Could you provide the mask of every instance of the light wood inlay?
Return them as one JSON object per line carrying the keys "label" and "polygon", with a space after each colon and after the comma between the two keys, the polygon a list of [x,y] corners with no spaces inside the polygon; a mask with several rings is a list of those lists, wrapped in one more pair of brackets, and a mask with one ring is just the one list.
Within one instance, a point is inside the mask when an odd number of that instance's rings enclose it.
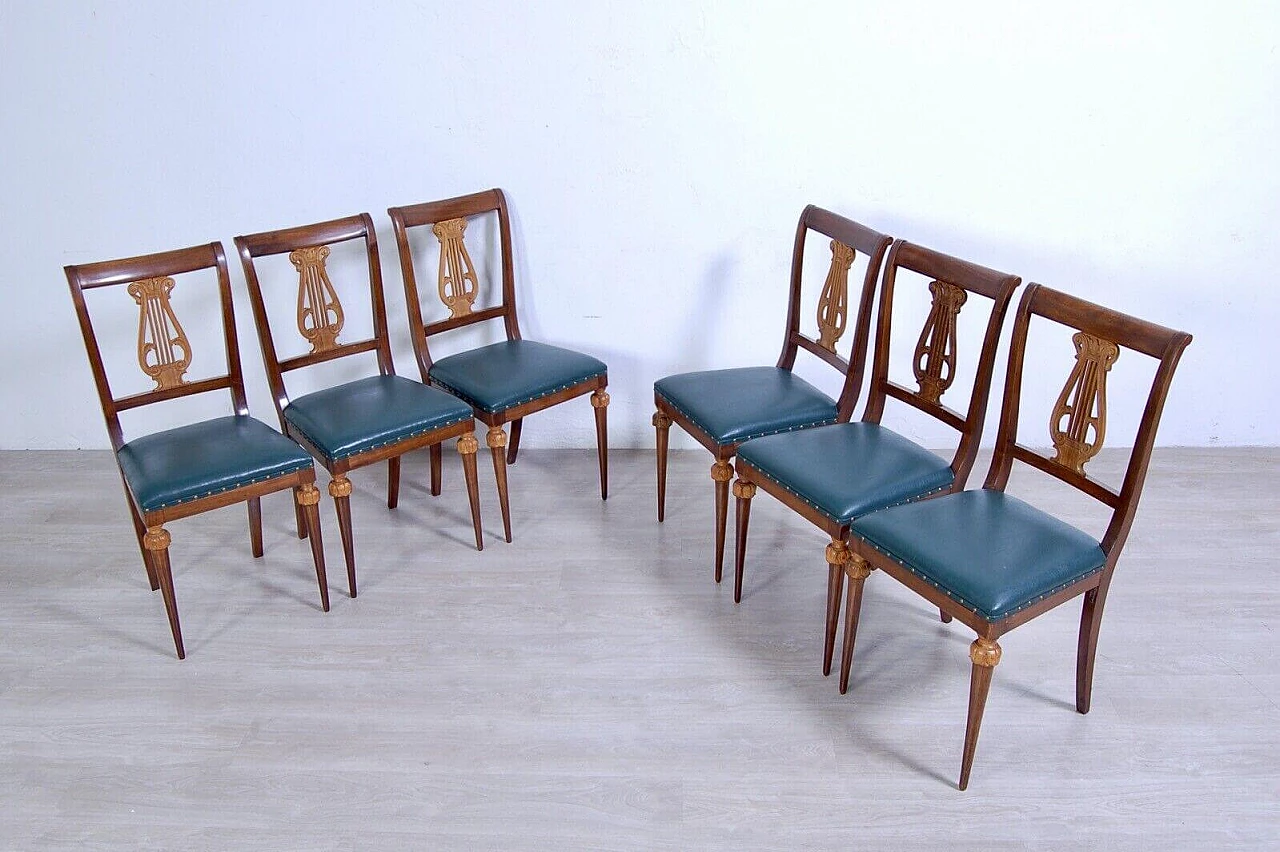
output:
{"label": "light wood inlay", "polygon": [[436,223],[431,229],[440,242],[438,282],[439,297],[450,310],[450,319],[470,315],[477,293],[477,277],[463,237],[466,226],[466,218],[457,218]]}
{"label": "light wood inlay", "polygon": [[317,246],[293,250],[288,257],[299,273],[299,287],[297,301],[297,322],[300,333],[312,346],[311,353],[323,352],[336,346],[338,336],[344,324],[344,313],[339,299],[327,273],[326,262],[331,250],[326,246]]}
{"label": "light wood inlay", "polygon": [[850,247],[833,239],[830,244],[832,255],[831,263],[818,304],[817,321],[820,333],[819,345],[833,352],[847,325],[848,303],[848,275],[855,257],[855,251]]}
{"label": "light wood inlay", "polygon": [[933,296],[931,308],[916,346],[913,359],[914,373],[920,388],[920,393],[926,400],[937,403],[954,380],[957,343],[957,317],[967,298],[967,293],[963,288],[943,281],[935,280],[928,285]]}
{"label": "light wood inlay", "polygon": [[191,361],[191,349],[189,341],[172,308],[170,295],[176,283],[172,277],[158,277],[137,281],[128,285],[127,291],[140,307],[137,350],[139,364],[144,373],[155,381],[157,390],[177,387],[186,383],[184,375]]}
{"label": "light wood inlay", "polygon": [[1083,466],[1099,452],[1105,439],[1106,417],[1106,375],[1119,357],[1119,348],[1116,344],[1083,332],[1077,332],[1072,339],[1076,349],[1076,362],[1054,407],[1050,424],[1050,435],[1056,451],[1052,460],[1083,475]]}

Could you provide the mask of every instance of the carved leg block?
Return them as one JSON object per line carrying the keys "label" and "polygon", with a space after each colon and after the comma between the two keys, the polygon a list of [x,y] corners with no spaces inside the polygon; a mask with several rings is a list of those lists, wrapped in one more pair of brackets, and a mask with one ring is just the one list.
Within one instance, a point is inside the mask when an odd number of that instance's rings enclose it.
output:
{"label": "carved leg block", "polygon": [[1001,649],[996,641],[979,637],[971,644],[970,655],[972,663],[971,686],[966,733],[959,785],[960,790],[967,789],[974,755],[994,667],[999,663],[1002,653]]}
{"label": "carved leg block", "polygon": [[350,597],[355,598],[357,594],[354,548],[350,506],[350,496],[353,486],[345,475],[339,474],[333,477],[328,487],[328,493],[333,498],[343,547],[347,571]]}
{"label": "carved leg block", "polygon": [[610,395],[602,389],[596,389],[590,398],[593,409],[596,428],[598,458],[601,493],[602,500],[608,500],[608,456],[607,433],[607,410],[610,400]]}
{"label": "carved leg block", "polygon": [[483,538],[479,496],[476,455],[478,448],[478,441],[472,433],[466,433],[458,439],[457,448],[462,460],[476,543],[477,550],[483,551]]}
{"label": "carved leg block", "polygon": [[505,449],[507,445],[507,435],[500,425],[489,428],[486,437],[486,444],[491,450],[503,522],[505,539],[508,544],[512,541],[508,492]]}
{"label": "carved leg block", "polygon": [[751,502],[757,491],[757,486],[753,483],[740,478],[733,483],[732,492],[736,501],[735,530],[735,575],[734,598],[735,603],[740,603],[741,599]]}
{"label": "carved leg block", "polygon": [[722,578],[723,559],[727,522],[727,506],[730,487],[729,483],[733,476],[733,468],[727,461],[717,460],[711,468],[711,476],[715,489],[715,554],[714,577],[716,583],[720,583]]}
{"label": "carved leg block", "polygon": [[328,612],[330,608],[328,589],[318,505],[320,498],[318,489],[310,482],[294,488],[295,508],[305,524],[306,536],[310,542],[313,560],[320,592],[323,611]]}
{"label": "carved leg block", "polygon": [[154,568],[162,595],[178,658],[185,659],[185,652],[178,615],[168,551],[171,541],[169,533],[162,527],[153,527],[147,529],[143,537],[143,546],[150,555],[150,561]]}
{"label": "carved leg block", "polygon": [[663,412],[658,411],[653,416],[651,421],[656,431],[657,496],[657,518],[660,523],[664,521],[669,432],[671,424],[670,420]]}
{"label": "carved leg block", "polygon": [[[870,575],[871,569],[866,561],[846,549],[843,564],[844,571],[848,578],[848,585],[846,593],[846,610],[839,683],[839,690],[842,695],[847,692],[852,660],[855,646],[863,590],[866,578]],[[829,552],[828,561],[834,555]]]}

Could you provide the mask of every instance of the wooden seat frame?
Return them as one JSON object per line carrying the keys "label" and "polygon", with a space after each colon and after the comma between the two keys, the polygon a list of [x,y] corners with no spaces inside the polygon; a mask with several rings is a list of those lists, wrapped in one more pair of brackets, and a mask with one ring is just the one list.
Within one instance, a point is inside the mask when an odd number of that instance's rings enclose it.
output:
{"label": "wooden seat frame", "polygon": [[[879,302],[875,350],[866,406],[861,420],[880,424],[887,400],[891,397],[932,417],[960,433],[950,464],[954,479],[951,485],[929,497],[962,490],[976,458],[987,409],[999,335],[1013,294],[1021,279],[900,240],[893,245],[885,266]],[[735,603],[741,598],[751,501],[758,487],[809,520],[831,538],[824,552],[829,572],[822,669],[825,676],[830,674],[845,567],[849,557],[849,523],[835,522],[739,457],[734,465],[738,478],[733,488],[736,499]],[[933,303],[914,355],[921,387],[915,391],[890,379],[889,373],[894,301],[898,269],[906,269],[932,279]],[[956,346],[955,323],[967,294],[973,292],[992,301],[966,414],[961,414],[940,401],[955,372]],[[945,374],[940,385],[936,383],[939,371]]]}
{"label": "wooden seat frame", "polygon": [[[776,365],[779,369],[793,370],[799,350],[804,350],[845,375],[837,404],[837,422],[848,422],[860,394],[875,287],[891,238],[844,217],[811,204],[804,209],[798,221],[793,248],[787,319],[781,354]],[[655,412],[652,421],[656,431],[657,518],[660,523],[665,520],[665,508],[669,430],[674,422],[715,456],[710,475],[714,484],[715,522],[714,580],[721,583],[727,522],[728,499],[733,471],[730,461],[735,456],[739,442],[720,444],[682,412],[655,393]],[[806,238],[811,230],[832,239],[832,261],[823,295],[819,301],[819,341],[800,332],[800,304],[803,282],[803,266]],[[854,335],[849,361],[835,352],[835,345],[847,327],[847,275],[854,258],[843,255],[849,249],[868,258],[854,323]],[[823,310],[826,304],[839,305],[839,310]],[[838,294],[831,293],[833,285],[839,289]],[[735,601],[740,597],[740,589],[735,592]]]}
{"label": "wooden seat frame", "polygon": [[[1192,336],[1114,311],[1033,283],[1022,297],[1014,327],[1006,377],[1002,413],[993,460],[983,489],[1004,491],[1014,461],[1023,462],[1075,488],[1113,510],[1100,545],[1107,558],[1101,570],[995,622],[972,611],[854,535],[851,542],[852,557],[844,567],[849,579],[840,691],[846,690],[860,610],[862,587],[870,571],[879,568],[979,634],[971,646],[971,687],[959,789],[966,790],[993,670],[1003,656],[998,637],[1080,595],[1084,595],[1077,649],[1076,710],[1083,715],[1090,710],[1093,672],[1103,608],[1115,566],[1132,525],[1147,472],[1157,428],[1176,366]],[[1059,452],[1050,458],[1016,442],[1028,327],[1033,315],[1076,329],[1077,366],[1068,379],[1051,419],[1054,425],[1069,417],[1072,426],[1063,434],[1051,434]],[[1100,450],[1105,433],[1106,407],[1105,374],[1122,347],[1159,360],[1119,492],[1083,473],[1084,463]],[[1111,358],[1087,364],[1090,346],[1086,339]]]}
{"label": "wooden seat frame", "polygon": [[[401,456],[428,446],[432,454],[432,496],[441,494],[437,467],[442,442],[457,436],[457,448],[462,460],[477,551],[484,549],[476,463],[477,444],[472,420],[452,424],[339,459],[328,460],[322,450],[283,415],[290,402],[283,375],[291,371],[370,351],[375,353],[380,376],[395,376],[389,335],[376,233],[370,215],[362,214],[315,224],[237,237],[235,241],[247,281],[256,328],[281,429],[310,452],[332,475],[327,490],[333,499],[346,561],[350,597],[356,597],[357,589],[350,498],[352,487],[347,472],[386,460],[388,465],[387,507],[393,509],[398,505]],[[374,336],[354,342],[337,343],[342,323],[342,308],[324,270],[324,254],[310,252],[349,240],[363,240],[367,259]],[[278,357],[254,259],[288,252],[299,272],[298,330],[312,342],[312,352],[281,361]],[[304,538],[306,531],[300,521],[297,533]]]}
{"label": "wooden seat frame", "polygon": [[[190,395],[229,389],[236,415],[249,416],[238,347],[227,264],[221,243],[215,243],[119,260],[64,267],[112,447],[117,457],[125,442],[118,413]],[[240,502],[247,502],[252,553],[255,558],[263,556],[261,496],[285,489],[293,489],[298,516],[308,535],[324,612],[330,609],[313,466],[298,471],[152,511],[144,511],[120,471],[151,591],[161,590],[178,658],[185,659],[168,549],[172,540],[165,523]],[[85,290],[136,283],[158,284],[164,292],[150,298],[134,295],[140,306],[139,360],[144,370],[158,382],[155,389],[118,398],[113,395],[84,295]],[[170,276],[216,268],[227,369],[225,374],[190,382],[181,377],[187,365],[154,352],[156,346],[173,352],[185,350],[186,362],[190,360],[190,346],[169,304]],[[153,336],[161,330],[160,338],[144,343],[144,332]],[[149,364],[153,354],[158,364]]]}
{"label": "wooden seat frame", "polygon": [[[521,340],[516,301],[510,220],[505,196],[501,189],[494,189],[449,199],[387,209],[396,237],[413,347],[423,382],[432,383],[430,372],[433,363],[428,344],[429,337],[488,320],[502,318],[507,340]],[[449,318],[429,323],[424,322],[408,229],[424,226],[439,226],[495,212],[499,222],[502,289],[501,304],[473,311],[468,300],[465,308],[451,309]],[[607,372],[562,389],[492,413],[473,405],[473,415],[489,427],[485,440],[492,456],[506,542],[512,541],[506,467],[516,462],[524,417],[589,393],[595,419],[601,499],[608,499],[607,407],[609,400]],[[470,261],[459,229],[451,245],[470,269]],[[438,488],[440,469],[439,453],[432,450],[432,489]],[[441,293],[443,299],[446,285],[442,266]],[[510,440],[502,426],[511,423]],[[461,279],[463,271],[454,269],[454,276]],[[447,238],[438,234],[444,249]],[[469,277],[474,287],[474,272]]]}

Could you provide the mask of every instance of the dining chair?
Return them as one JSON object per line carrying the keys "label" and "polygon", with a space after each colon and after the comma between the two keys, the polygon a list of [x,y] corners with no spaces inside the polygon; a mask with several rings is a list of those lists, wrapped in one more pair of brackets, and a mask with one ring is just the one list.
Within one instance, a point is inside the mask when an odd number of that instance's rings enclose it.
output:
{"label": "dining chair", "polygon": [[[385,460],[388,464],[387,506],[397,508],[402,455],[427,446],[438,452],[442,442],[455,437],[463,465],[477,550],[483,549],[475,454],[478,448],[470,408],[449,394],[395,374],[390,344],[375,228],[368,213],[320,223],[236,237],[268,378],[282,430],[308,450],[332,476],[327,489],[334,502],[346,562],[350,597],[356,597],[357,589],[350,499],[352,488],[348,472]],[[362,241],[367,261],[367,283],[373,323],[372,337],[339,343],[347,315],[326,267],[332,246],[352,240]],[[281,359],[278,353],[256,260],[285,253],[297,274],[295,322],[299,349],[310,346],[309,352]],[[345,382],[291,399],[284,381],[285,373],[369,352],[376,353],[378,375]],[[441,493],[433,480],[432,495]]]}
{"label": "dining chair", "polygon": [[[179,660],[185,657],[170,563],[168,522],[236,503],[247,502],[252,554],[263,556],[261,496],[285,489],[293,489],[297,510],[308,533],[324,612],[330,609],[317,503],[319,499],[311,458],[300,446],[249,415],[240,363],[227,266],[221,243],[212,244],[118,260],[67,266],[65,270],[113,451],[121,474],[151,591],[160,589]],[[112,390],[84,292],[121,284],[138,307],[137,360],[142,372],[156,385],[152,389],[117,397]],[[227,372],[195,380],[186,379],[195,352],[171,302],[177,275],[215,269]],[[234,413],[125,440],[119,413],[158,403],[220,390],[230,391]],[[183,279],[184,286],[199,284],[197,280]]]}
{"label": "dining chair", "polygon": [[[866,404],[861,421],[840,423],[753,439],[738,446],[734,490],[736,504],[735,603],[741,600],[751,501],[759,487],[827,533],[828,590],[822,673],[830,674],[844,573],[849,526],[854,519],[871,511],[926,496],[961,490],[974,463],[984,422],[1000,333],[1018,278],[900,240],[890,249],[880,292],[875,348]],[[894,312],[902,269],[921,277],[931,297],[930,308],[918,337],[912,359],[915,389],[890,378]],[[974,379],[964,414],[942,401],[964,356],[958,344],[958,320],[971,295],[986,305],[985,330],[976,358]],[[919,411],[958,432],[958,441],[949,461],[880,423],[889,398]]]}
{"label": "dining chair", "polygon": [[[730,484],[734,472],[730,463],[740,444],[755,438],[849,420],[859,394],[864,367],[873,296],[882,263],[891,238],[837,214],[809,204],[801,213],[794,238],[787,317],[782,350],[776,365],[709,370],[667,376],[654,383],[657,479],[657,519],[664,522],[669,431],[674,422],[713,454],[711,472],[715,501],[714,580],[721,582]],[[810,230],[830,239],[831,261],[816,305],[817,340],[800,331],[805,245]],[[804,350],[844,375],[840,397],[836,401],[793,372],[799,350]],[[850,324],[848,276],[859,252],[867,262],[853,323],[855,331],[848,361],[836,352],[837,344]]]}
{"label": "dining chair", "polygon": [[[413,345],[422,379],[466,401],[475,416],[489,427],[485,442],[491,450],[506,542],[512,541],[506,467],[517,459],[524,417],[589,393],[595,420],[601,498],[608,499],[607,407],[610,401],[606,363],[589,355],[521,338],[517,312],[509,215],[504,193],[499,188],[455,198],[388,209],[397,242]],[[501,301],[495,306],[475,308],[481,285],[464,237],[470,220],[496,213],[499,230],[501,267]],[[439,245],[437,292],[450,316],[424,323],[409,229],[429,225]],[[431,337],[499,317],[503,321],[506,339],[434,360],[427,341]],[[432,456],[433,483],[439,479],[438,455]],[[502,426],[511,423],[510,440]]]}
{"label": "dining chair", "polygon": [[[1192,336],[1110,310],[1058,291],[1032,283],[1022,297],[1012,336],[1002,412],[993,460],[983,488],[878,511],[855,520],[851,529],[852,555],[844,567],[849,579],[841,673],[841,692],[846,690],[860,610],[862,587],[871,570],[879,568],[977,632],[970,649],[971,685],[959,788],[966,790],[993,670],[1003,655],[998,639],[1007,632],[1083,594],[1083,603],[1077,649],[1076,710],[1084,715],[1090,708],[1093,673],[1103,607],[1114,570],[1135,516],[1159,422],[1176,366]],[[1018,443],[1019,414],[1028,330],[1034,316],[1071,329],[1075,361],[1048,419],[1052,456]],[[1108,417],[1107,376],[1124,348],[1158,361],[1119,491],[1089,476],[1083,467],[1103,447]],[[1013,462],[1022,462],[1071,486],[1111,509],[1110,520],[1100,541],[1005,492]],[[1049,379],[1038,375],[1030,380],[1038,385]]]}

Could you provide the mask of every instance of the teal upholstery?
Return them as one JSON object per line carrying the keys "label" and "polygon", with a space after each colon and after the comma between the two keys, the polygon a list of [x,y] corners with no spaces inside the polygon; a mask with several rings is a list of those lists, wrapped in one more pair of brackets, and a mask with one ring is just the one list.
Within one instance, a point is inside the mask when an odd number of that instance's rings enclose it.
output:
{"label": "teal upholstery", "polygon": [[968,491],[875,512],[854,522],[853,533],[947,595],[989,621],[998,621],[1101,569],[1107,559],[1098,542],[1081,531],[999,490]]}
{"label": "teal upholstery", "polygon": [[672,375],[655,382],[654,393],[681,413],[719,445],[732,445],[754,438],[832,422],[837,419],[837,408],[833,400],[790,371],[774,367],[750,367],[696,372]]}
{"label": "teal upholstery", "polygon": [[453,355],[435,362],[429,370],[429,378],[432,383],[463,399],[475,408],[491,413],[505,410],[573,386],[605,374],[608,366],[596,358],[566,349],[526,340],[508,340]]}
{"label": "teal upholstery", "polygon": [[259,421],[247,416],[228,416],[144,436],[123,445],[118,452],[119,463],[130,490],[143,512],[148,512],[267,480],[312,467],[311,456],[297,444]]}
{"label": "teal upholstery", "polygon": [[738,446],[737,457],[835,522],[844,524],[859,516],[947,488],[954,482],[954,474],[945,460],[878,424],[858,422],[829,425],[755,439]]}
{"label": "teal upholstery", "polygon": [[333,387],[297,398],[283,410],[284,418],[332,462],[470,419],[473,412],[468,406],[444,392],[400,376],[374,376]]}

